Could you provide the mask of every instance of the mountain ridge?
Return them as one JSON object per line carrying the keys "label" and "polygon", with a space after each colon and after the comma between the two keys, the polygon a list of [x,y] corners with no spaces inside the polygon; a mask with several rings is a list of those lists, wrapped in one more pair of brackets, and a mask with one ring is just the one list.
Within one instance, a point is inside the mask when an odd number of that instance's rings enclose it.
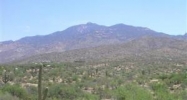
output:
{"label": "mountain ridge", "polygon": [[164,33],[158,32],[155,31],[145,27],[137,27],[129,25],[121,24],[117,24],[110,26],[99,25],[94,23],[88,22],[89,23],[72,26],[62,31],[57,31],[53,33],[46,35],[42,35],[27,37],[22,38],[16,41],[14,41],[0,42],[0,63],[8,62],[19,59],[31,56],[45,53],[58,52],[62,52],[70,50],[95,47],[103,45],[115,44],[124,43],[144,36],[163,37],[170,37],[170,35]]}
{"label": "mountain ridge", "polygon": [[111,61],[122,60],[127,59],[127,60],[131,59],[133,60],[137,59],[142,60],[161,60],[159,61],[166,60],[178,60],[183,61],[185,62],[187,55],[187,51],[186,53],[187,47],[187,41],[178,39],[174,39],[167,37],[156,37],[144,36],[146,37],[137,38],[139,39],[129,41],[125,43],[109,45],[104,45],[96,47],[90,48],[85,48],[73,50],[71,50],[63,52],[55,52],[38,55],[32,56],[28,58],[20,60],[15,61],[14,63],[20,63],[24,64],[25,63],[44,62],[72,62],[79,61],[79,60],[87,62],[98,61]]}

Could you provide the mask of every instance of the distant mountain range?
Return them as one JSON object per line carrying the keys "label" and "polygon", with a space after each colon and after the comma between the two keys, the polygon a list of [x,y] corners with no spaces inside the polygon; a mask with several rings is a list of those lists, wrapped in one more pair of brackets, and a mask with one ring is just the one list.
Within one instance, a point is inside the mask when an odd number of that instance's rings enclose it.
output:
{"label": "distant mountain range", "polygon": [[[122,46],[128,46],[122,49],[127,50],[129,50],[128,49],[132,52],[128,54],[134,53],[135,50],[138,55],[140,53],[136,51],[139,50],[152,50],[153,47],[165,45],[165,49],[167,48],[174,47],[178,49],[185,50],[186,50],[187,38],[187,34],[179,36],[172,36],[164,33],[158,32],[155,31],[145,27],[138,27],[122,24],[117,24],[112,26],[108,26],[98,25],[94,23],[88,23],[86,24],[82,24],[70,27],[63,31],[58,31],[48,35],[39,36],[25,37],[19,40],[15,41],[8,41],[0,42],[0,63],[8,63],[14,61],[21,61],[21,60],[29,58],[29,59],[34,58],[40,57],[42,55],[51,55],[49,56],[45,56],[45,58],[48,58],[48,61],[52,60],[51,54],[55,54],[54,55],[59,53],[63,55],[63,59],[70,60],[67,56],[69,55],[76,54],[72,56],[77,59],[84,59],[80,58],[85,56],[83,51],[88,52],[84,50],[92,51],[91,49],[95,50],[95,48],[101,48],[102,50],[100,51],[94,51],[96,52],[100,55],[106,55],[107,58],[109,54],[104,51],[102,53],[103,48],[104,50],[103,45],[105,45],[106,49],[109,50],[111,55],[114,54],[111,52],[116,52],[116,47],[117,48],[120,48]],[[116,54],[120,56],[113,58],[118,58],[124,54],[122,52],[122,55],[118,54]],[[96,59],[100,59],[97,57],[91,57],[89,58]],[[88,55],[84,58],[89,59],[87,57],[92,55]],[[176,46],[180,46],[182,48],[180,48]],[[44,58],[39,59],[42,60],[44,60]],[[111,49],[111,48],[115,48],[115,49]],[[93,52],[92,53],[94,56]],[[81,54],[83,55],[78,55]]]}

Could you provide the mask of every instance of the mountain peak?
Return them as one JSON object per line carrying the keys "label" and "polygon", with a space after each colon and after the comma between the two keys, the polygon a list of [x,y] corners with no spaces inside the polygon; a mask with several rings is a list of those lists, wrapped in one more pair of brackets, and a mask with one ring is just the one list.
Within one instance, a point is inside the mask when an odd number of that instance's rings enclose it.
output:
{"label": "mountain peak", "polygon": [[96,23],[88,22],[87,21],[86,25],[98,25]]}
{"label": "mountain peak", "polygon": [[88,22],[85,24],[79,26],[93,27],[99,27],[102,26],[95,23],[89,22]]}
{"label": "mountain peak", "polygon": [[122,23],[118,23],[120,24],[116,24],[109,27],[118,28],[133,28],[134,26],[124,24]]}

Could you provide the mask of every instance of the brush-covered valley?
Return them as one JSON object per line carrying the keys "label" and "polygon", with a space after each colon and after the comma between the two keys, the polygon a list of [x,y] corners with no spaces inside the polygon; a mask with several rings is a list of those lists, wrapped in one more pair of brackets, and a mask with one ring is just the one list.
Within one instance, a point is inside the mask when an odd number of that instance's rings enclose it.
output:
{"label": "brush-covered valley", "polygon": [[[1,65],[0,70],[1,75],[0,100],[38,100],[38,92],[39,70],[42,65],[41,83],[42,91],[42,99],[45,95],[46,97],[46,100],[187,100],[187,66],[185,63],[176,61],[155,61],[151,62],[147,61],[145,62],[138,59],[134,61],[129,59],[129,60],[98,62],[85,62],[81,61],[61,63],[42,63],[18,65]],[[48,89],[46,96],[45,94],[47,87],[47,91]]]}

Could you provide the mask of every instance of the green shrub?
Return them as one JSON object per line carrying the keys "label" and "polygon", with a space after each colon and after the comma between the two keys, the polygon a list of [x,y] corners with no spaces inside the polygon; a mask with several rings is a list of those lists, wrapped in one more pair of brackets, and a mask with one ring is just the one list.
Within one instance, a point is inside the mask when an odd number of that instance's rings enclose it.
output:
{"label": "green shrub", "polygon": [[132,84],[131,85],[129,84],[130,85],[121,86],[116,89],[115,93],[117,100],[153,100],[153,98],[149,91],[139,86]]}
{"label": "green shrub", "polygon": [[14,96],[15,96],[22,99],[27,100],[28,95],[25,89],[24,90],[21,86],[17,85],[11,85],[8,84],[4,85],[1,89],[2,92],[6,93],[7,92]]}
{"label": "green shrub", "polygon": [[1,93],[0,96],[0,100],[18,100],[20,99],[16,97],[11,95],[12,94],[10,94],[6,92],[7,93]]}
{"label": "green shrub", "polygon": [[81,92],[82,94],[81,90],[74,86],[59,84],[58,84],[51,86],[49,89],[49,97],[54,98],[54,97],[61,98],[65,100],[75,100],[73,99],[77,98],[82,95]]}

